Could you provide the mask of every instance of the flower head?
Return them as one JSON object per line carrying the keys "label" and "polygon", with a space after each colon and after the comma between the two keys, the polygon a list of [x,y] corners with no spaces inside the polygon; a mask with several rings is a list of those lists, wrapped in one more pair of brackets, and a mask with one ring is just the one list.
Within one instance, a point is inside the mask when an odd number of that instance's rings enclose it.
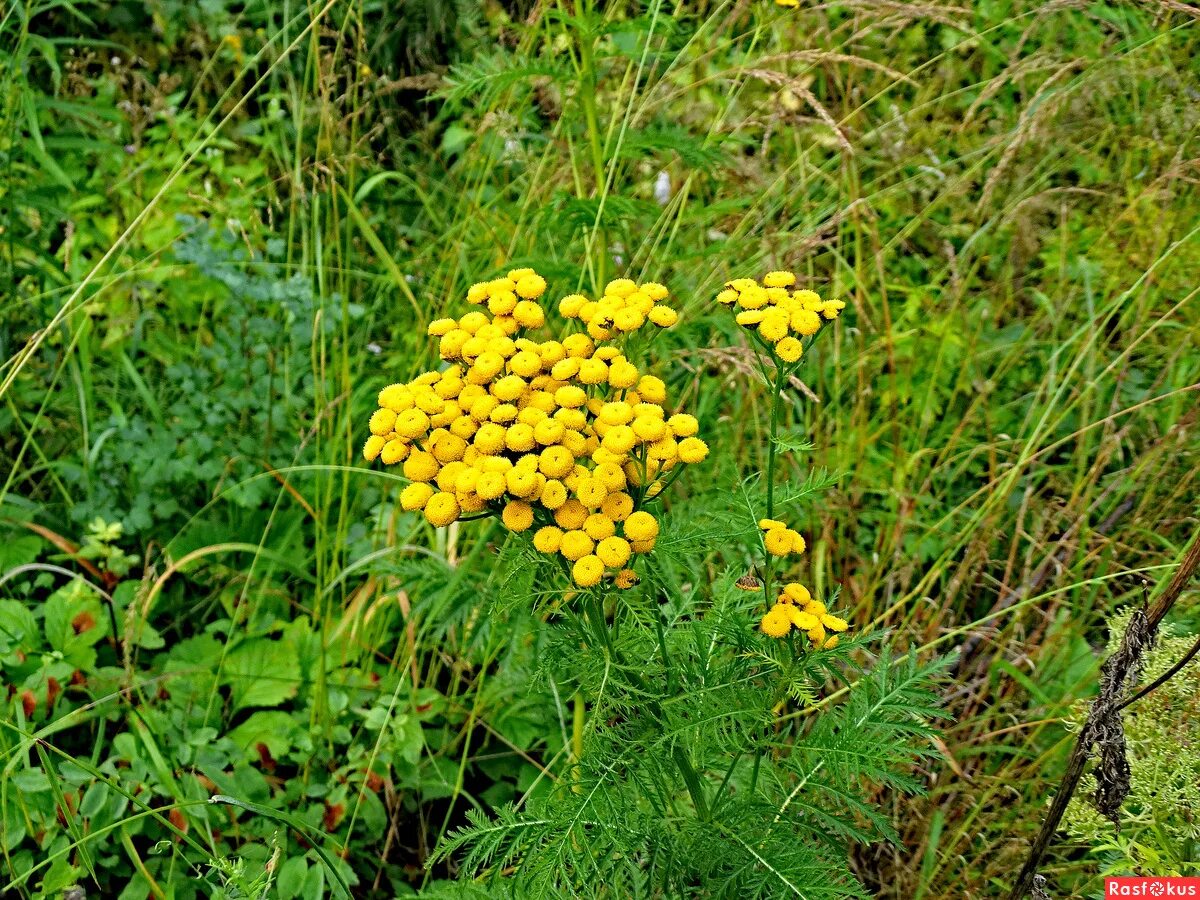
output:
{"label": "flower head", "polygon": [[[814,335],[822,327],[823,321],[837,318],[846,303],[839,300],[822,300],[815,292],[808,290],[795,290],[796,276],[790,271],[773,271],[764,276],[761,283],[745,278],[729,281],[716,297],[717,302],[735,309],[737,323],[745,328],[753,330],[758,340],[769,348],[778,361],[790,366],[800,360],[804,349],[800,338]],[[796,5],[791,0],[782,5]]]}
{"label": "flower head", "polygon": [[[846,620],[828,613],[824,604],[812,598],[810,592],[802,584],[792,582],[785,585],[775,603],[761,619],[762,631],[772,637],[785,637],[793,628],[806,634],[815,648],[831,649],[837,646],[836,633],[844,632],[849,628]],[[835,632],[832,638],[827,637],[827,632]]]}
{"label": "flower head", "polygon": [[439,318],[427,326],[446,366],[404,383],[385,386],[369,422],[363,458],[388,465],[403,464],[404,475],[413,482],[400,493],[403,509],[422,513],[433,525],[447,525],[464,514],[488,511],[499,515],[507,530],[530,534],[536,551],[570,561],[577,585],[596,585],[609,571],[620,587],[637,581],[628,565],[634,555],[652,551],[660,528],[654,516],[640,507],[664,487],[658,475],[675,466],[699,463],[709,452],[693,415],[665,413],[668,390],[663,380],[642,371],[621,352],[622,337],[647,325],[670,328],[679,318],[663,285],[616,278],[596,302],[576,293],[560,299],[557,310],[565,318],[578,320],[586,330],[541,341],[532,336],[546,321],[540,301],[548,288],[544,277],[524,267],[468,288],[466,301],[476,307],[459,318]]}

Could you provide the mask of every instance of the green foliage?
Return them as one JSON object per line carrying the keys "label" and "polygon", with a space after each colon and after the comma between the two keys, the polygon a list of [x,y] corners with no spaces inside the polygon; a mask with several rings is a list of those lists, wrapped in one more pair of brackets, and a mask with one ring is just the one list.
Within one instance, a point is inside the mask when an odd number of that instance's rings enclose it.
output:
{"label": "green foliage", "polygon": [[894,840],[894,830],[872,806],[873,793],[884,785],[907,793],[921,788],[907,773],[914,760],[930,754],[928,719],[940,716],[931,679],[946,663],[920,664],[914,655],[895,660],[884,655],[870,673],[852,685],[848,702],[805,719],[776,724],[773,710],[785,695],[812,694],[846,663],[844,653],[805,652],[795,643],[782,644],[748,629],[757,603],[724,578],[715,592],[715,604],[700,617],[658,623],[657,634],[645,619],[663,611],[622,601],[609,624],[598,601],[581,619],[567,614],[569,625],[547,650],[546,675],[578,683],[583,694],[593,697],[579,757],[549,793],[523,807],[501,807],[494,817],[470,811],[470,825],[448,836],[432,861],[454,854],[467,874],[482,875],[503,896],[623,896],[684,894],[701,884],[706,895],[746,897],[867,897],[847,866],[846,841]]}

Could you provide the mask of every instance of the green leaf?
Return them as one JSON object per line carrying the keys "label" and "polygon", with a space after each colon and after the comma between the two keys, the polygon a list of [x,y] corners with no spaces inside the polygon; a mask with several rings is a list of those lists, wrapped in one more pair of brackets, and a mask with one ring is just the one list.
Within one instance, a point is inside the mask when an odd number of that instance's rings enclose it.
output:
{"label": "green leaf", "polygon": [[234,709],[258,706],[276,706],[295,696],[300,678],[299,662],[289,646],[279,641],[264,637],[239,642],[226,658],[221,680],[230,686]]}
{"label": "green leaf", "polygon": [[265,745],[273,757],[280,758],[290,750],[293,745],[293,733],[297,725],[291,715],[281,711],[261,711],[253,714],[240,725],[229,733],[228,737],[251,758],[258,758],[257,747],[260,743]]}
{"label": "green leaf", "polygon": [[276,883],[280,900],[290,900],[300,894],[309,873],[309,867],[305,857],[291,857],[280,867]]}
{"label": "green leaf", "polygon": [[36,560],[43,543],[43,539],[35,535],[26,535],[0,542],[0,573],[8,572],[12,568],[30,563]]}
{"label": "green leaf", "polygon": [[0,655],[6,655],[19,648],[27,654],[32,651],[38,633],[37,624],[31,612],[17,601],[3,600],[0,604]]}
{"label": "green leaf", "polygon": [[94,592],[77,580],[52,594],[43,607],[44,628],[47,641],[51,648],[61,653],[66,661],[77,668],[88,670],[95,664],[95,652],[90,648],[103,638],[108,629],[108,618]]}
{"label": "green leaf", "polygon": [[774,443],[781,450],[791,452],[809,452],[816,448],[814,443],[798,428],[781,430],[775,437]]}

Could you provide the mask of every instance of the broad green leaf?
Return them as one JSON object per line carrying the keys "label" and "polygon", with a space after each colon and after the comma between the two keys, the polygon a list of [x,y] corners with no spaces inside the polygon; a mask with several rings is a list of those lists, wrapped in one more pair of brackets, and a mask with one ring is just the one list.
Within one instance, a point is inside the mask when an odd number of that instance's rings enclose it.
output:
{"label": "broad green leaf", "polygon": [[230,651],[224,662],[222,681],[230,686],[234,709],[259,706],[276,706],[296,695],[300,678],[299,663],[294,652],[286,643],[263,637],[241,642]]}

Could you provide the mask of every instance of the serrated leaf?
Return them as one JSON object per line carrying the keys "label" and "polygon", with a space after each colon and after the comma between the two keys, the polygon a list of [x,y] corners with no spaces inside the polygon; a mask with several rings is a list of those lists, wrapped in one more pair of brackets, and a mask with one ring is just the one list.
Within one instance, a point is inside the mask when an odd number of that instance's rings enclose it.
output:
{"label": "serrated leaf", "polygon": [[222,682],[230,686],[234,709],[259,706],[276,706],[296,695],[300,678],[299,662],[291,648],[283,642],[263,637],[240,642],[226,657],[222,673]]}
{"label": "serrated leaf", "polygon": [[808,452],[815,449],[815,445],[799,428],[783,430],[776,434],[774,441],[775,445],[781,450],[791,452]]}

